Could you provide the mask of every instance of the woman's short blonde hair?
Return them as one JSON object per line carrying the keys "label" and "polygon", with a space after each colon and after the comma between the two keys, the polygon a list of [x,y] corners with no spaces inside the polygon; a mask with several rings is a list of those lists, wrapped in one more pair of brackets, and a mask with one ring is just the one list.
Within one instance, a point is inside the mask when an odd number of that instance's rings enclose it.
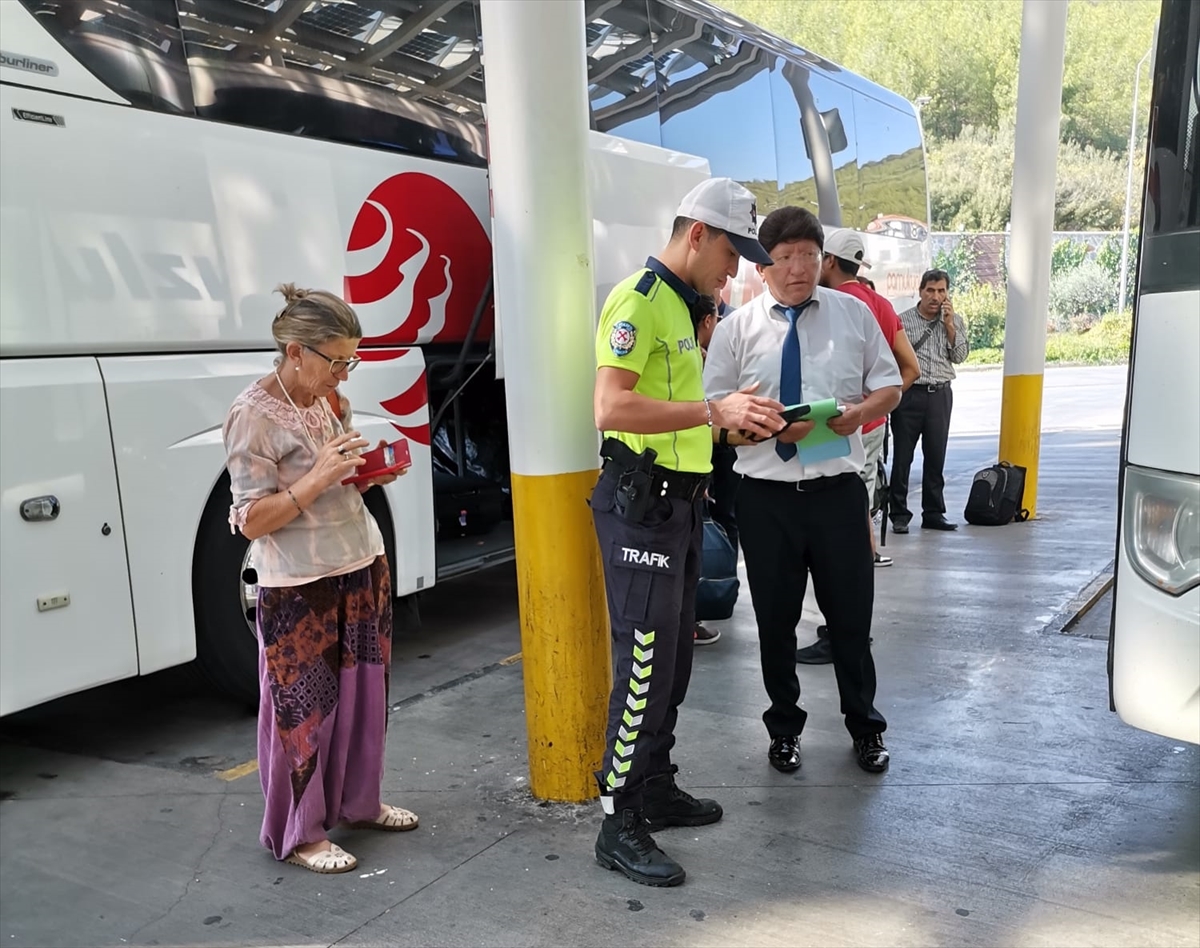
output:
{"label": "woman's short blonde hair", "polygon": [[280,284],[276,289],[285,299],[285,304],[272,321],[272,334],[281,355],[286,355],[286,346],[292,342],[305,346],[314,347],[333,339],[362,338],[363,334],[360,322],[353,308],[339,297],[327,291],[297,288],[293,283]]}

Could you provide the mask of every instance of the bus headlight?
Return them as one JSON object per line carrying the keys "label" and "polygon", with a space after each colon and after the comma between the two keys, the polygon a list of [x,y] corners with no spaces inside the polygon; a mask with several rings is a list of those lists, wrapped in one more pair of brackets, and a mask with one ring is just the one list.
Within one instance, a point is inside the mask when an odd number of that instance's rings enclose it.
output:
{"label": "bus headlight", "polygon": [[1200,583],[1200,477],[1150,470],[1129,465],[1126,469],[1124,496],[1124,538],[1126,550],[1134,568],[1144,579],[1174,596],[1181,595]]}

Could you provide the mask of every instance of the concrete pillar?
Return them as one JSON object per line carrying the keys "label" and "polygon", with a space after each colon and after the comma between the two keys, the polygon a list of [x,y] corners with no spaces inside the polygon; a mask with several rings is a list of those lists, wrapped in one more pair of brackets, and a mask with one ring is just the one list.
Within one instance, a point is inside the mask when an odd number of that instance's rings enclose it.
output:
{"label": "concrete pillar", "polygon": [[1011,217],[1011,255],[1009,261],[1004,370],[999,458],[1028,469],[1023,505],[1036,515],[1037,481],[1048,303],[1067,10],[1068,0],[1023,0]]}
{"label": "concrete pillar", "polygon": [[531,789],[541,799],[580,802],[599,796],[593,773],[601,765],[608,693],[611,685],[611,657],[602,568],[587,500],[597,478],[599,444],[592,413],[595,321],[592,216],[587,184],[588,130],[584,0],[481,0],[481,14],[492,202],[496,311],[501,324],[508,419]]}

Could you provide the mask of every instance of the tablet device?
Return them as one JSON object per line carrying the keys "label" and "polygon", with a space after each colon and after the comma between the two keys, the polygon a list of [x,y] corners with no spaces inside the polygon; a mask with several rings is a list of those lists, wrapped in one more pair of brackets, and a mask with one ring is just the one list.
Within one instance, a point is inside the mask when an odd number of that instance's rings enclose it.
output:
{"label": "tablet device", "polygon": [[359,455],[367,462],[358,468],[353,476],[342,481],[342,485],[353,485],[363,483],[375,477],[399,473],[412,465],[411,456],[407,439],[399,440]]}

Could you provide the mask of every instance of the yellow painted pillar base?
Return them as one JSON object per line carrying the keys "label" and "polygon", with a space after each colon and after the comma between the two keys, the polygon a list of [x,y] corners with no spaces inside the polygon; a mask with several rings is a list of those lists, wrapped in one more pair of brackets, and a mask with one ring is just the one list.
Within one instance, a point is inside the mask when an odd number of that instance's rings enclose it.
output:
{"label": "yellow painted pillar base", "polygon": [[1041,412],[1044,375],[1006,375],[1003,380],[1002,403],[999,449],[999,460],[1026,468],[1023,505],[1030,511],[1030,517],[1036,516],[1036,509],[1041,426]]}
{"label": "yellow painted pillar base", "polygon": [[531,790],[538,799],[579,803],[599,797],[594,771],[599,770],[605,747],[607,705],[612,682],[610,634],[601,559],[587,500],[599,476],[596,470],[544,476],[512,475],[515,537]]}

